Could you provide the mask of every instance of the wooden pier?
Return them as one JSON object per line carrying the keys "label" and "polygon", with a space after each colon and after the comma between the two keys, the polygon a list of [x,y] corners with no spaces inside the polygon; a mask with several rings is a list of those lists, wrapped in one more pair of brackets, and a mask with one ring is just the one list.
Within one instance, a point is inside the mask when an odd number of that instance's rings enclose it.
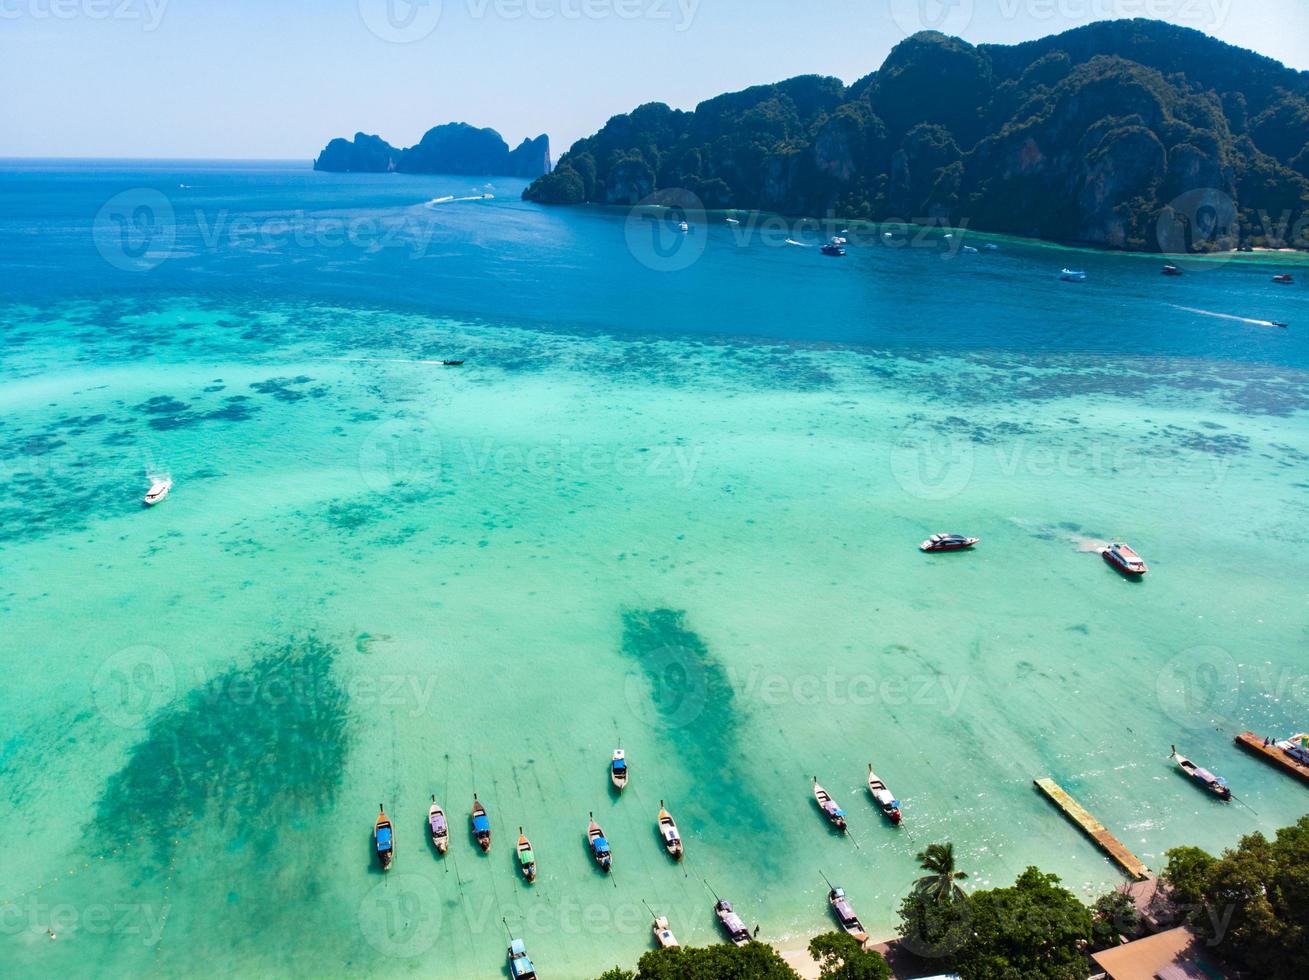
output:
{"label": "wooden pier", "polygon": [[1270,763],[1299,778],[1309,784],[1309,767],[1296,761],[1272,744],[1265,745],[1265,741],[1249,731],[1236,735],[1235,742],[1238,746]]}
{"label": "wooden pier", "polygon": [[1151,876],[1148,867],[1133,854],[1098,821],[1052,779],[1048,778],[1034,780],[1035,784],[1059,809],[1108,854],[1111,859],[1127,874],[1136,881],[1145,881]]}

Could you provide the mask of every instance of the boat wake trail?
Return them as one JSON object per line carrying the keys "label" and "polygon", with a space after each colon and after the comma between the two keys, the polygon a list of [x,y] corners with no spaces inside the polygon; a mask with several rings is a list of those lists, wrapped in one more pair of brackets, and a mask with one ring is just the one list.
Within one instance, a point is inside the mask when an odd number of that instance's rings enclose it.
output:
{"label": "boat wake trail", "polygon": [[813,245],[800,242],[790,238],[785,239],[786,244],[799,247],[808,248],[813,247]]}
{"label": "boat wake trail", "polygon": [[475,195],[461,197],[447,196],[435,198],[425,203],[424,207],[434,209],[438,206],[451,203],[467,202],[489,200],[493,199],[493,196],[489,194],[479,194]]}
{"label": "boat wake trail", "polygon": [[1276,322],[1269,320],[1250,318],[1229,314],[1175,305],[1175,309],[1196,314],[1254,325],[1275,327],[1280,325]]}
{"label": "boat wake trail", "polygon": [[329,357],[324,360],[352,363],[385,363],[447,366],[443,360],[412,359],[400,358],[353,357]]}

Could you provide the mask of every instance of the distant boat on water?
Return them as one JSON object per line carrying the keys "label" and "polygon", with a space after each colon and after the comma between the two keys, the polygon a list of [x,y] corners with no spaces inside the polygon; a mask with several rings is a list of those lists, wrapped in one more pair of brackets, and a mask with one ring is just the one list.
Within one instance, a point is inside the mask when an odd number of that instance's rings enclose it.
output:
{"label": "distant boat on water", "polygon": [[446,854],[449,844],[449,829],[443,809],[436,801],[433,794],[428,819],[432,843],[440,854]]}
{"label": "distant boat on water", "polygon": [[153,482],[143,498],[143,504],[148,507],[152,507],[166,498],[173,485],[171,478],[153,479]]}
{"label": "distant boat on water", "polygon": [[593,858],[603,871],[607,873],[611,870],[612,860],[611,848],[600,825],[595,821],[593,813],[589,815],[587,831],[588,844],[591,850]]}
{"label": "distant boat on water", "polygon": [[1172,746],[1172,757],[1181,771],[1209,792],[1224,802],[1230,801],[1232,797],[1231,791],[1226,781],[1207,770],[1200,767],[1187,758],[1178,753],[1175,746]]}
{"label": "distant boat on water", "polygon": [[1106,562],[1128,577],[1141,577],[1148,571],[1148,567],[1140,555],[1129,546],[1122,543],[1112,543],[1101,551],[1102,556]]}
{"label": "distant boat on water", "polygon": [[491,845],[491,829],[486,811],[475,793],[471,816],[471,830],[478,845],[484,853],[488,852]]}
{"label": "distant boat on water", "polygon": [[1087,281],[1087,275],[1085,271],[1064,268],[1060,274],[1060,280],[1067,282],[1074,282],[1079,283]]}
{"label": "distant boat on water", "polygon": [[843,834],[848,830],[845,818],[845,811],[837,805],[830,795],[817,781],[815,776],[813,784],[813,793],[815,800],[821,811],[830,824]]}
{"label": "distant boat on water", "polygon": [[393,825],[385,813],[383,805],[379,803],[379,815],[375,823],[374,833],[375,849],[383,871],[389,870],[392,865],[394,857]]}
{"label": "distant boat on water", "polygon": [[620,748],[614,750],[610,766],[611,781],[620,794],[627,784],[629,777],[629,772],[624,750]]}
{"label": "distant boat on water", "polygon": [[714,906],[715,914],[723,930],[733,944],[739,947],[744,946],[751,940],[751,934],[737,913],[735,913],[730,902],[719,899]]}
{"label": "distant boat on water", "polygon": [[870,763],[868,767],[867,784],[871,795],[884,815],[894,824],[899,825],[902,819],[900,804],[883,781],[878,777]]}
{"label": "distant boat on water", "polygon": [[674,819],[664,806],[664,801],[660,800],[660,809],[657,820],[660,834],[668,854],[676,860],[680,860],[683,855],[683,844]]}

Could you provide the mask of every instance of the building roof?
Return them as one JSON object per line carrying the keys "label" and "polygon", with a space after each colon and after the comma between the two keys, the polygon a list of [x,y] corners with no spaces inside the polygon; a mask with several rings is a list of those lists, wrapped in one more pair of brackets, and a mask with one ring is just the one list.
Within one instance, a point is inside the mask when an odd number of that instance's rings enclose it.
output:
{"label": "building roof", "polygon": [[1093,959],[1111,980],[1223,980],[1225,974],[1203,956],[1204,940],[1188,927],[1182,926],[1128,944],[1093,954]]}

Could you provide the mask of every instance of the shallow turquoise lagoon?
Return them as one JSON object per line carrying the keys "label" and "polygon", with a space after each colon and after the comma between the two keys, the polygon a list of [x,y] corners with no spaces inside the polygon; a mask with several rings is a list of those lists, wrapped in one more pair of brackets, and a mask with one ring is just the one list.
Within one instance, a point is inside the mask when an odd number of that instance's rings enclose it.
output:
{"label": "shallow turquoise lagoon", "polygon": [[[0,255],[15,274],[0,291],[0,718],[2,958],[30,976],[176,975],[204,968],[227,975],[502,976],[506,928],[524,937],[543,976],[589,977],[650,947],[648,902],[687,944],[716,941],[710,886],[782,949],[830,926],[821,872],[844,886],[872,931],[888,936],[925,844],[949,838],[976,886],[1008,882],[1029,863],[1054,871],[1088,901],[1124,879],[1032,789],[1033,777],[1054,775],[1152,867],[1183,842],[1218,849],[1305,813],[1305,789],[1230,745],[1237,730],[1283,735],[1309,727],[1306,364],[1304,286],[1274,292],[1269,258],[1192,268],[1180,282],[1160,281],[1156,261],[1006,243],[993,256],[865,246],[842,265],[705,226],[704,256],[681,273],[653,270],[629,249],[624,215],[527,207],[504,185],[493,200],[424,208],[424,201],[475,189],[459,179],[332,179],[291,168],[7,166]],[[194,217],[361,215],[381,228],[416,220],[424,248],[203,239]],[[147,269],[118,268],[96,246],[96,213],[113,195],[146,186],[175,206],[173,250]],[[1167,764],[1170,743],[1228,778],[1244,805],[1215,805]],[[1123,581],[1092,550],[1115,536],[1131,541],[1153,566],[1144,583]],[[905,804],[904,827],[885,825],[862,789],[870,761]],[[384,877],[372,861],[370,829],[380,802],[397,825],[397,865]],[[924,558],[915,545],[937,529],[981,534],[975,554]],[[809,796],[815,775],[850,812],[851,838],[830,835]],[[662,798],[688,841],[682,866],[662,855],[654,822]],[[615,847],[612,877],[589,864],[583,833],[592,811]],[[424,834],[432,794],[450,813],[454,846],[439,859]],[[474,791],[490,810],[495,844],[483,857],[466,832]],[[541,875],[530,888],[516,876],[513,843],[521,824],[535,844]],[[606,762],[620,744],[631,759],[633,781],[620,800],[609,790]],[[141,508],[148,473],[176,481],[162,506]],[[1085,288],[1060,284],[1049,273],[1075,259],[1093,272]]]}

